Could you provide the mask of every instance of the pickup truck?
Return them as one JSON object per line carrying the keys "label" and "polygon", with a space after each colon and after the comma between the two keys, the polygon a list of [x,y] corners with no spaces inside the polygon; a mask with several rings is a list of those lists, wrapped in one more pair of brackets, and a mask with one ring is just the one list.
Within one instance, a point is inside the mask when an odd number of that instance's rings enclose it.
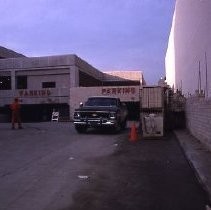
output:
{"label": "pickup truck", "polygon": [[86,132],[87,128],[91,127],[96,128],[110,128],[116,132],[120,131],[120,130],[125,128],[127,119],[128,112],[125,103],[122,103],[119,98],[114,97],[98,96],[92,96],[94,97],[89,97],[84,106],[81,102],[79,109],[75,109],[74,116],[74,121],[75,129],[76,129],[78,133],[82,133]]}

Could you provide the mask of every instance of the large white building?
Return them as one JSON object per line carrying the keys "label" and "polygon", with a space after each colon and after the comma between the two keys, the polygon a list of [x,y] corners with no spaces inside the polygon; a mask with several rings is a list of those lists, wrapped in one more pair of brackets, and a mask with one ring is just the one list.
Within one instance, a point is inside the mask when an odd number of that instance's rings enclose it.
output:
{"label": "large white building", "polygon": [[170,34],[168,47],[166,55],[166,75],[167,83],[172,86],[176,89],[182,90],[184,94],[188,95],[192,95],[196,93],[201,91],[205,92],[205,97],[211,97],[211,26],[210,22],[211,18],[211,0],[176,0],[176,2],[171,31]]}
{"label": "large white building", "polygon": [[[135,87],[140,88],[144,82],[142,71],[129,71],[109,72],[105,73],[98,70],[77,56],[75,55],[62,55],[56,56],[36,57],[30,58],[19,54],[18,58],[15,53],[13,58],[7,58],[11,56],[10,52],[7,53],[3,52],[0,61],[0,115],[7,116],[9,115],[9,107],[15,96],[20,99],[22,106],[22,115],[24,121],[32,121],[49,120],[53,110],[60,110],[60,115],[64,118],[71,117],[74,110],[75,103],[80,96],[80,95],[89,96],[91,87],[96,87],[93,89],[98,89],[99,94],[114,94],[115,89],[116,90],[115,94],[123,98],[127,103],[135,102],[135,107],[139,106],[139,100],[133,98],[135,94],[134,90],[138,93]],[[86,87],[78,92],[78,95],[70,95],[71,88],[81,88]],[[117,88],[111,88],[115,86]]]}

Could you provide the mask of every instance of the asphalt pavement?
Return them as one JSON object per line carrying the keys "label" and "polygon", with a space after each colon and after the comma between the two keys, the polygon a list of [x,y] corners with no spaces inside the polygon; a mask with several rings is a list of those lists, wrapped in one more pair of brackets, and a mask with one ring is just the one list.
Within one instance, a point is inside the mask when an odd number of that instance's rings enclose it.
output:
{"label": "asphalt pavement", "polygon": [[165,137],[158,139],[151,139],[143,140],[140,136],[137,142],[129,142],[126,134],[118,143],[118,148],[115,153],[105,158],[101,158],[89,161],[96,166],[92,168],[94,176],[90,177],[90,181],[88,186],[82,188],[73,195],[73,204],[69,207],[61,210],[106,210],[110,209],[115,210],[155,210],[205,210],[209,203],[207,195],[197,180],[191,167],[175,135],[170,132]]}
{"label": "asphalt pavement", "polygon": [[72,123],[47,122],[41,123],[23,124],[24,130],[10,130],[10,124],[0,124],[0,210],[85,210],[161,210],[205,210],[210,198],[210,160],[210,152],[198,140],[194,138],[185,130],[179,130],[167,133],[164,138],[144,140],[140,138],[137,142],[129,142],[129,128],[119,134],[109,134],[105,132],[90,131],[86,134],[77,134]]}

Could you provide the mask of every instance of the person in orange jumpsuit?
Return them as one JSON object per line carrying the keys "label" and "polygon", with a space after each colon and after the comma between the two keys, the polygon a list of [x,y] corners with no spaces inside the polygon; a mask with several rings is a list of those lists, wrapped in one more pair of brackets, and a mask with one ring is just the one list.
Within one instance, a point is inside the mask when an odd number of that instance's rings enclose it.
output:
{"label": "person in orange jumpsuit", "polygon": [[21,106],[19,103],[19,102],[18,98],[15,98],[13,102],[10,106],[10,107],[12,111],[12,129],[15,129],[15,123],[18,123],[18,128],[21,129],[22,129],[20,114],[20,110]]}

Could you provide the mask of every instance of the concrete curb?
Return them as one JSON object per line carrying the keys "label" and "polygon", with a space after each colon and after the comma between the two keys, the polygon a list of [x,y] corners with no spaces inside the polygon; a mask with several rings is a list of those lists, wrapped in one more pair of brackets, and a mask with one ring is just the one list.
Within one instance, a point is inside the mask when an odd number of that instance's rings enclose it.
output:
{"label": "concrete curb", "polygon": [[175,130],[174,132],[181,146],[182,147],[187,158],[195,172],[198,179],[207,193],[208,194],[209,202],[211,202],[211,151],[207,149],[205,145],[202,144],[199,140],[194,137],[186,130]]}

